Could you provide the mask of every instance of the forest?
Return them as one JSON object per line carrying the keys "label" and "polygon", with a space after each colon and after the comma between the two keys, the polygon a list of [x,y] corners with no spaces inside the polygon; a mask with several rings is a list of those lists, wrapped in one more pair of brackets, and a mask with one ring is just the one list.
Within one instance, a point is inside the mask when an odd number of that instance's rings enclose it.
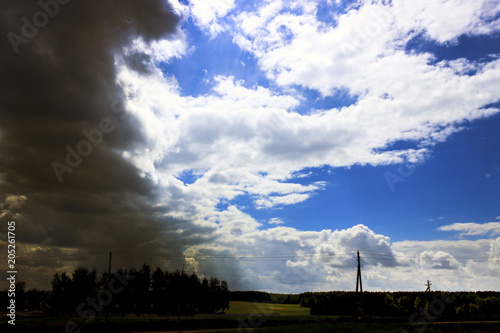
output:
{"label": "forest", "polygon": [[[358,293],[351,291],[309,292],[298,294],[279,294],[260,291],[230,291],[228,284],[215,277],[199,278],[196,273],[188,274],[182,271],[163,271],[160,267],[153,270],[146,264],[140,269],[122,269],[110,274],[106,273],[98,274],[95,270],[79,267],[70,275],[66,273],[53,275],[51,291],[26,290],[24,282],[16,283],[16,298],[22,309],[39,311],[47,316],[98,316],[102,315],[123,316],[130,314],[155,314],[159,316],[189,316],[197,314],[223,314],[229,309],[230,301],[240,301],[257,303],[296,304],[309,309],[311,315],[323,316],[328,315],[366,317],[380,316],[406,318],[448,318],[453,320],[484,319],[498,319],[500,312],[500,292],[446,292],[442,291],[420,292],[368,292]],[[7,291],[1,291],[1,298],[7,299]]]}
{"label": "forest", "polygon": [[356,315],[371,316],[412,317],[427,318],[444,317],[455,320],[474,319],[488,319],[497,318],[500,314],[500,292],[454,292],[432,291],[430,292],[365,292],[361,293],[349,292],[337,292],[305,293],[300,295],[300,302],[302,306],[311,308],[311,315]]}
{"label": "forest", "polygon": [[[153,271],[149,265],[143,265],[140,270],[132,269],[126,270],[122,269],[110,274],[106,273],[98,274],[96,270],[79,267],[70,276],[66,273],[55,274],[52,280],[52,291],[26,290],[24,281],[16,284],[16,300],[18,304],[23,304],[22,309],[35,310],[41,310],[47,315],[55,316],[68,315],[93,316],[106,314],[115,315],[154,313],[160,316],[183,315],[190,315],[200,313],[209,314],[223,311],[229,308],[229,291],[227,283],[214,277],[200,279],[195,273],[186,274],[177,270],[170,272],[157,268]],[[2,297],[7,298],[7,292],[2,292]]]}

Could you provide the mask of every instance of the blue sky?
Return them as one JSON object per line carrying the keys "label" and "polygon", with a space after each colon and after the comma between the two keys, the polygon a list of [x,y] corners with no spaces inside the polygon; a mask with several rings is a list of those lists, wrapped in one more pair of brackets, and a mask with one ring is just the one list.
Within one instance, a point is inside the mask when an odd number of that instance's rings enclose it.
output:
{"label": "blue sky", "polygon": [[[9,181],[8,191],[0,194],[0,218],[15,218],[31,232],[25,256],[54,252],[54,266],[25,268],[33,281],[49,280],[52,272],[104,260],[111,249],[118,265],[141,264],[152,258],[150,264],[175,269],[226,279],[231,289],[297,292],[320,290],[353,290],[356,272],[355,252],[360,249],[366,290],[422,290],[427,279],[441,290],[499,290],[500,260],[500,3],[492,0],[353,1],[333,0],[169,0],[173,14],[160,0],[120,7],[105,21],[92,9],[88,15],[97,19],[92,27],[73,25],[72,16],[85,9],[83,4],[70,5],[14,58],[7,58],[5,68],[31,69],[27,78],[40,90],[65,99],[67,105],[78,105],[73,118],[58,113],[59,101],[49,100],[48,112],[56,130],[46,141],[22,136],[24,123],[33,121],[32,128],[40,128],[28,111],[43,105],[32,97],[28,109],[24,97],[11,101],[18,139],[1,127],[0,154],[22,151],[26,148],[12,149],[11,142],[24,143],[38,153],[46,168],[29,172],[23,167],[40,164],[38,157],[24,154],[22,167],[0,166]],[[116,131],[102,138],[104,143],[70,173],[57,174],[54,163],[64,163],[67,147],[74,147],[85,138],[82,131],[98,126],[102,117],[110,117],[110,104],[126,113],[116,124]],[[72,55],[88,51],[89,57],[63,58],[79,75],[69,76],[48,56],[68,51],[60,45],[67,45]],[[75,252],[94,259],[84,262],[68,260]],[[25,65],[42,61],[46,64],[35,70]],[[119,229],[120,234],[96,239],[96,234],[107,235]],[[104,70],[96,74],[94,58]],[[87,220],[96,221],[88,234]],[[40,183],[32,179],[49,172]],[[23,84],[17,96],[25,96]],[[135,252],[132,259],[124,249]],[[92,217],[73,214],[82,211]]]}
{"label": "blue sky", "polygon": [[[329,183],[324,189],[300,205],[262,211],[252,209],[251,204],[242,200],[234,200],[238,204],[249,208],[244,210],[259,219],[267,220],[273,217],[279,217],[295,228],[310,230],[320,230],[324,228],[347,228],[353,224],[365,224],[380,233],[391,235],[392,241],[441,239],[444,235],[436,228],[455,222],[480,222],[494,221],[498,215],[500,176],[500,159],[498,154],[494,154],[500,147],[498,129],[500,125],[500,117],[497,115],[490,118],[476,121],[467,125],[468,129],[453,135],[446,142],[437,144],[428,159],[411,170],[404,164],[401,175],[398,165],[382,166],[358,166],[334,169],[329,167],[307,170],[312,173],[301,182],[307,182],[323,180]],[[392,175],[401,176],[401,181],[395,180],[392,188],[386,177],[392,179]]]}
{"label": "blue sky", "polygon": [[[416,240],[432,240],[447,237],[438,227],[457,222],[483,222],[494,221],[499,214],[500,200],[499,187],[500,159],[498,153],[500,134],[499,130],[500,120],[498,115],[460,123],[463,129],[429,148],[428,156],[417,164],[359,165],[337,168],[326,166],[302,169],[300,173],[308,176],[285,180],[305,185],[318,181],[326,182],[325,186],[305,201],[295,205],[258,209],[253,205],[251,196],[243,195],[217,205],[220,210],[236,204],[243,211],[263,223],[277,217],[288,226],[302,230],[315,230],[345,228],[358,224],[365,224],[378,233],[389,235],[393,241]],[[232,76],[237,80],[243,80],[243,86],[250,88],[256,85],[268,88],[282,94],[289,88],[274,84],[259,67],[257,58],[234,43],[233,36],[225,31],[214,36],[206,33],[190,15],[183,24],[188,43],[195,48],[185,56],[159,65],[165,75],[173,75],[177,79],[182,95],[195,96],[209,94],[214,84],[209,78],[217,75]],[[483,35],[459,35],[452,42],[440,43],[428,38],[423,30],[406,43],[406,53],[429,53],[433,55],[432,63],[463,58],[473,62],[489,62],[492,54],[500,54],[500,46],[498,33]],[[295,84],[292,88],[303,97],[295,111],[301,114],[356,104],[357,96],[350,95],[348,90],[342,90],[330,96],[322,96],[318,91]],[[317,6],[317,17],[327,25],[334,24],[329,11],[336,10],[325,1],[320,1]],[[193,182],[198,176],[186,172],[180,179],[187,183]],[[229,13],[244,11],[244,7],[236,1],[235,6]],[[419,143],[403,141],[397,145],[412,147]],[[263,229],[274,226],[264,224]],[[415,169],[407,171],[408,165]],[[392,175],[402,177],[395,180]]]}

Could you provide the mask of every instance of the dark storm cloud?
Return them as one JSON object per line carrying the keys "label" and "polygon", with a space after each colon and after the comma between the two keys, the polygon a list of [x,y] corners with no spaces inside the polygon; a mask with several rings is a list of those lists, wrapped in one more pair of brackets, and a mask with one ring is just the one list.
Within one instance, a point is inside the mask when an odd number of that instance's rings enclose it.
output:
{"label": "dark storm cloud", "polygon": [[[155,198],[153,185],[146,178],[142,178],[136,168],[122,158],[118,151],[140,147],[144,143],[139,126],[133,117],[122,117],[120,112],[120,91],[115,82],[114,56],[133,40],[141,36],[146,42],[169,37],[176,29],[179,19],[166,1],[106,0],[85,1],[81,0],[53,0],[31,1],[7,0],[0,4],[0,202],[22,195],[27,198],[15,211],[7,205],[2,205],[1,221],[15,219],[18,226],[18,242],[55,248],[77,248],[80,255],[75,257],[77,264],[104,269],[106,260],[101,254],[113,250],[136,254],[117,256],[116,265],[132,266],[148,262],[162,264],[161,254],[180,254],[183,245],[179,238],[172,236],[170,230],[177,230],[185,222],[161,219],[162,212],[152,208]],[[36,272],[47,266],[62,267],[61,260],[69,260],[67,253],[59,259],[57,250],[52,249],[50,258],[42,259],[44,252],[36,251],[26,258],[26,270]],[[94,135],[95,144],[79,147],[85,151],[93,150],[78,163],[73,159],[74,168],[67,163],[68,146],[76,152],[79,143],[90,139],[83,132],[95,134],[99,129],[102,136]],[[149,59],[139,55],[126,60],[137,70],[146,72]],[[54,161],[69,168],[61,172],[59,179],[54,170]],[[48,285],[49,281],[39,281],[39,285]]]}

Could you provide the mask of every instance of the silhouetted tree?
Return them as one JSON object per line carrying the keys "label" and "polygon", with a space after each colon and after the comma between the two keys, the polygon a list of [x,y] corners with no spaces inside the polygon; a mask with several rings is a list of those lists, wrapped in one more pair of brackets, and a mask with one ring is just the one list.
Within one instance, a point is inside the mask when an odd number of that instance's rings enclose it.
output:
{"label": "silhouetted tree", "polygon": [[77,267],[73,273],[71,280],[68,280],[69,290],[69,297],[71,297],[71,300],[67,300],[67,305],[76,310],[77,305],[89,297],[93,297],[97,294],[98,288],[98,278],[96,270],[94,269],[90,272],[87,268],[81,267]]}
{"label": "silhouetted tree", "polygon": [[168,312],[168,307],[166,306],[167,302],[167,273],[164,273],[160,268],[156,268],[151,277],[152,307],[153,312],[160,314],[164,314]]}
{"label": "silhouetted tree", "polygon": [[[229,289],[227,283],[214,277],[204,278],[201,282],[196,273],[186,274],[178,271],[170,272],[163,272],[160,268],[156,268],[153,273],[149,265],[144,264],[141,269],[119,270],[116,275],[132,277],[128,281],[127,286],[121,289],[120,293],[114,293],[110,302],[103,308],[110,313],[134,313],[138,314],[154,312],[158,314],[181,315],[187,315],[197,313],[213,313],[226,310],[229,306]],[[49,303],[53,311],[57,314],[74,314],[79,304],[90,298],[100,300],[98,296],[101,290],[109,287],[109,280],[116,278],[105,273],[98,275],[95,269],[91,271],[80,266],[73,273],[71,278],[65,273],[60,274],[56,273],[52,280],[52,290]],[[102,309],[104,304],[96,304]],[[99,316],[104,311],[97,311]]]}
{"label": "silhouetted tree", "polygon": [[71,293],[71,285],[70,287],[71,279],[67,276],[66,271],[60,275],[57,273],[55,273],[51,283],[52,285],[52,291],[50,301],[52,308],[55,313],[62,314],[67,313],[69,309],[67,306],[67,300]]}

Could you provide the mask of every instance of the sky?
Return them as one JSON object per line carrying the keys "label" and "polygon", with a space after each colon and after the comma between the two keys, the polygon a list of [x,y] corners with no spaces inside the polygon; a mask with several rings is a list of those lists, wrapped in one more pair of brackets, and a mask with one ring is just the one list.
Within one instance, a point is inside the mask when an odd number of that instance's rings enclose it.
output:
{"label": "sky", "polygon": [[[54,273],[71,272],[78,266],[107,271],[109,251],[113,253],[112,267],[140,268],[144,263],[167,270],[177,269],[227,280],[230,289],[295,293],[313,291],[356,289],[356,251],[360,250],[364,290],[370,291],[425,290],[428,279],[436,290],[500,290],[500,74],[500,2],[488,0],[397,1],[271,0],[251,1],[229,0],[158,0],[143,2],[130,0],[21,2],[8,0],[0,4],[0,192],[1,247],[6,248],[7,221],[16,221],[17,276],[30,288],[49,289]],[[6,279],[1,279],[0,288],[7,288]],[[5,255],[0,261],[7,268]]]}

